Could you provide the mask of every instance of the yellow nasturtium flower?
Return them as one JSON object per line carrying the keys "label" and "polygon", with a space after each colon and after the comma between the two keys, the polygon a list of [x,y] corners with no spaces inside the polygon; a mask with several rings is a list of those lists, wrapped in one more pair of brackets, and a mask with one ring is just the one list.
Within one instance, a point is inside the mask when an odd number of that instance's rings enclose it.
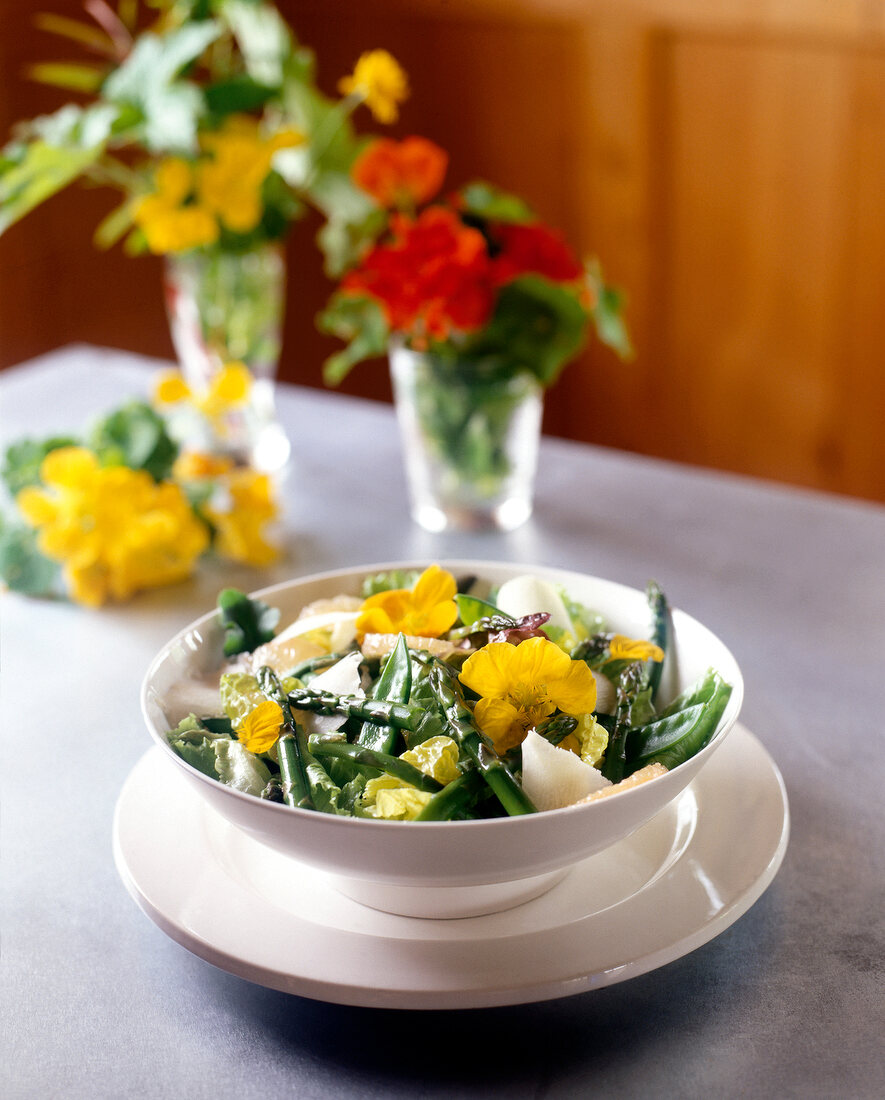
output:
{"label": "yellow nasturtium flower", "polygon": [[457,589],[455,578],[435,564],[428,567],[418,579],[413,589],[398,589],[377,593],[364,602],[356,624],[357,634],[405,634],[435,639],[451,628],[457,618],[458,612],[454,599]]}
{"label": "yellow nasturtium flower", "polygon": [[282,709],[274,700],[265,700],[252,710],[236,729],[239,741],[248,751],[259,754],[268,752],[278,740],[284,717]]}
{"label": "yellow nasturtium flower", "polygon": [[219,227],[213,214],[203,206],[193,201],[194,170],[191,164],[182,158],[168,157],[160,161],[154,173],[154,191],[139,200],[134,209],[133,220],[142,231],[150,251],[156,254],[184,251],[214,243],[219,237]]}
{"label": "yellow nasturtium flower", "polygon": [[40,467],[43,486],[23,488],[16,500],[25,521],[39,529],[38,546],[47,557],[61,563],[72,599],[89,606],[99,606],[109,599],[124,600],[139,590],[171,583],[188,577],[197,558],[209,547],[209,530],[194,514],[181,488],[172,482],[157,483],[147,472],[123,466],[101,467],[94,453],[80,447],[68,447],[49,452]]}
{"label": "yellow nasturtium flower", "polygon": [[502,752],[522,743],[528,730],[558,710],[577,716],[592,712],[596,703],[596,683],[591,671],[583,661],[573,660],[547,638],[535,637],[522,641],[516,646],[506,643],[489,643],[468,658],[461,671],[459,680],[481,697],[476,704],[474,714],[479,730],[491,740],[496,750]]}
{"label": "yellow nasturtium flower", "polygon": [[165,405],[189,402],[211,421],[218,421],[231,411],[239,408],[249,400],[253,380],[251,373],[244,363],[234,361],[226,364],[212,377],[206,391],[196,393],[177,370],[167,370],[160,373],[154,388],[154,399],[158,404]]}
{"label": "yellow nasturtium flower", "polygon": [[230,471],[233,466],[232,460],[226,457],[198,451],[187,451],[179,455],[173,466],[173,477],[179,481],[201,481],[217,479]]}
{"label": "yellow nasturtium flower", "polygon": [[397,61],[385,50],[378,49],[361,54],[356,64],[352,75],[341,79],[338,86],[343,95],[360,95],[375,119],[381,123],[388,124],[396,122],[398,117],[398,106],[409,96],[408,77]]}
{"label": "yellow nasturtium flower", "polygon": [[635,661],[641,661],[652,660],[656,662],[664,661],[664,651],[654,643],[642,640],[635,640],[623,635],[615,634],[611,640],[609,648],[611,659]]}
{"label": "yellow nasturtium flower", "polygon": [[289,129],[267,137],[262,136],[258,123],[246,116],[229,116],[223,129],[202,135],[201,146],[212,155],[197,166],[196,187],[200,203],[213,213],[231,232],[248,233],[258,225],[264,210],[261,188],[272,167],[273,156],[278,150],[302,144],[304,138],[297,130]]}

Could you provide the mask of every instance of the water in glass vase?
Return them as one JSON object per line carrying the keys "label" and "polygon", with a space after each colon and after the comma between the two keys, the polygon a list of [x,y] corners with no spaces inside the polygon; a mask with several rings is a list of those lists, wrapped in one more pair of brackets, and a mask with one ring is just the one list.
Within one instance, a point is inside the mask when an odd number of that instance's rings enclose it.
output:
{"label": "water in glass vase", "polygon": [[531,515],[542,411],[542,395],[537,379],[525,372],[506,376],[484,375],[474,362],[438,357],[397,345],[390,350],[390,365],[413,519],[428,531],[458,530],[515,529]]}

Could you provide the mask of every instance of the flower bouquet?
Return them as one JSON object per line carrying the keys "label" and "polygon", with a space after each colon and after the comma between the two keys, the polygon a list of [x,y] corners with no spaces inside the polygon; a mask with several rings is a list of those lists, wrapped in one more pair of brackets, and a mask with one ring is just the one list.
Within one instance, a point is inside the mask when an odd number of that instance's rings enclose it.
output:
{"label": "flower bouquet", "polygon": [[199,559],[209,551],[227,560],[254,566],[270,564],[278,554],[266,531],[278,513],[270,476],[217,455],[181,451],[168,432],[162,416],[148,404],[136,401],[121,407],[99,421],[84,437],[58,436],[43,440],[23,440],[7,448],[0,476],[17,507],[18,517],[0,516],[0,578],[12,590],[31,596],[65,595],[86,606],[98,606],[110,600],[125,600],[140,590],[177,582],[189,576]]}
{"label": "flower bouquet", "polygon": [[[325,215],[324,234],[333,239],[344,223],[369,214],[372,203],[349,179],[348,169],[358,147],[349,117],[364,103],[376,117],[390,122],[407,91],[405,74],[384,50],[365,54],[341,84],[342,98],[332,100],[317,89],[313,55],[300,44],[270,0],[153,0],[142,10],[136,0],[88,0],[89,23],[48,14],[37,18],[42,29],[76,42],[92,56],[87,62],[40,64],[30,71],[35,79],[76,92],[86,103],[70,103],[50,115],[20,123],[0,156],[0,233],[74,180],[112,187],[122,199],[95,230],[95,243],[106,248],[121,240],[128,254],[153,253],[166,257],[166,300],[175,344],[189,391],[206,395],[219,371],[230,364],[241,364],[254,376],[249,401],[212,423],[212,434],[196,443],[269,468],[282,464],[284,439],[259,447],[263,430],[273,422],[272,383],[280,351],[285,269],[280,243],[310,205]],[[199,430],[184,417],[181,434]]]}
{"label": "flower bouquet", "polygon": [[352,180],[376,205],[343,268],[340,284],[319,321],[322,329],[349,342],[326,361],[325,378],[334,385],[360,360],[389,353],[415,519],[435,531],[450,525],[515,527],[528,517],[541,413],[541,394],[580,351],[592,326],[601,340],[626,358],[631,352],[618,292],[604,282],[598,261],[582,264],[560,236],[541,222],[522,200],[479,181],[440,198],[447,165],[445,151],[422,137],[374,140],[353,163]]}

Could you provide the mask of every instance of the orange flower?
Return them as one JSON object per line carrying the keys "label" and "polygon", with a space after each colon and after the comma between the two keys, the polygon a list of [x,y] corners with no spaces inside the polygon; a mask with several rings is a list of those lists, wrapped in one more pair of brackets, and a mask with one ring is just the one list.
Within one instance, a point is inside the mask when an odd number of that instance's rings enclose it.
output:
{"label": "orange flower", "polygon": [[416,206],[426,202],[439,192],[447,169],[448,157],[444,150],[432,142],[419,136],[410,136],[400,142],[387,138],[381,138],[371,143],[357,158],[352,167],[352,177],[355,183],[385,208]]}

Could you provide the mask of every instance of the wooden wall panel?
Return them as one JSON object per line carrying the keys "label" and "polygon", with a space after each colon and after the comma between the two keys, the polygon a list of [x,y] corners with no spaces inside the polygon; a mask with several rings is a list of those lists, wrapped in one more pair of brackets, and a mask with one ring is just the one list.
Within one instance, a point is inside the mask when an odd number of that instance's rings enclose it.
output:
{"label": "wooden wall panel", "polygon": [[[548,395],[545,426],[555,434],[885,501],[885,446],[879,426],[885,404],[882,301],[885,278],[885,230],[881,216],[885,170],[885,0],[568,0],[280,0],[280,6],[320,58],[320,80],[329,92],[362,50],[384,44],[410,72],[413,95],[394,134],[425,133],[451,150],[450,184],[481,175],[520,192],[586,251],[601,255],[609,275],[626,288],[638,356],[629,366],[593,346]],[[100,193],[70,192],[0,239],[0,367],[74,338],[170,355],[159,290],[159,262],[95,254],[90,232],[112,199]],[[320,386],[319,364],[334,344],[313,331],[312,320],[329,290],[311,245],[315,221],[293,233],[283,377]],[[52,92],[27,85],[16,76],[23,62],[47,56],[47,39],[30,31],[28,5],[0,5],[0,127],[59,101]],[[383,363],[361,368],[344,387],[349,392],[390,397]],[[46,6],[72,15],[80,0],[47,0]]]}

